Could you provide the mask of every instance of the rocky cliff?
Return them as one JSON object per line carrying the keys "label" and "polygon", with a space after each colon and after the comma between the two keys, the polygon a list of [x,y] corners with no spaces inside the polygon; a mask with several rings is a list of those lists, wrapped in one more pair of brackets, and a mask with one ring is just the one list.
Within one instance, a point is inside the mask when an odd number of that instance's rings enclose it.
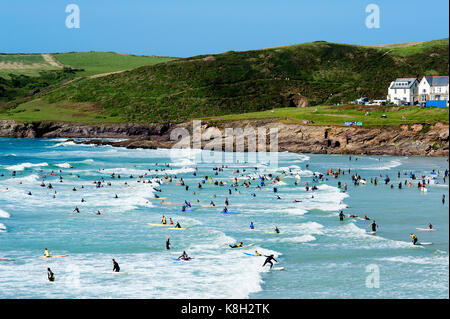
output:
{"label": "rocky cliff", "polygon": [[[306,125],[281,123],[274,120],[250,120],[221,123],[209,122],[203,122],[201,127],[202,135],[202,149],[207,144],[222,148],[222,143],[213,141],[208,137],[214,133],[218,136],[225,136],[225,128],[243,128],[247,127],[264,128],[268,133],[271,128],[278,128],[278,141],[279,151],[284,151],[329,154],[359,154],[441,156],[449,156],[449,124],[438,123],[433,125],[425,124],[418,124],[402,125],[398,127],[374,128]],[[192,133],[192,123],[185,123],[176,125],[166,124],[135,125],[131,124],[87,125],[78,125],[71,123],[56,123],[40,122],[24,124],[11,121],[0,121],[0,137],[31,138],[54,138],[58,137],[75,138],[126,138],[127,140],[118,142],[88,141],[83,143],[106,144],[131,148],[166,148],[175,146],[175,142],[170,140],[170,133],[177,128],[181,128]],[[244,147],[247,149],[247,139]],[[267,136],[267,143],[271,138]]]}

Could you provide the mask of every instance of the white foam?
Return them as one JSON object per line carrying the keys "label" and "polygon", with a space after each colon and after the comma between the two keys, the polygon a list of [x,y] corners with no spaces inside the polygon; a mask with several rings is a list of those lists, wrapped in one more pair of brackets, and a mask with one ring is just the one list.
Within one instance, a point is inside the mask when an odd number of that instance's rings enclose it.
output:
{"label": "white foam", "polygon": [[71,164],[66,162],[66,163],[59,164],[55,164],[55,166],[63,168],[71,168],[72,166]]}
{"label": "white foam", "polygon": [[39,167],[48,166],[48,163],[44,163],[46,162],[37,164],[28,163],[24,163],[7,167],[6,168],[6,169],[14,171],[22,171],[26,168]]}
{"label": "white foam", "polygon": [[0,210],[0,218],[10,218],[10,214],[7,212],[1,209]]}

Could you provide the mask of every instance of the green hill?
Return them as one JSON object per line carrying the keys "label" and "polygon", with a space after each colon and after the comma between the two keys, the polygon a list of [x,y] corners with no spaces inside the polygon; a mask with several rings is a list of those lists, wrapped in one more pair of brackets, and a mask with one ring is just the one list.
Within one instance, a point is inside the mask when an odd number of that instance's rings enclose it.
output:
{"label": "green hill", "polygon": [[254,112],[292,106],[298,96],[306,97],[311,105],[346,103],[362,96],[373,98],[386,98],[388,84],[397,77],[420,77],[424,75],[447,75],[449,66],[449,50],[448,39],[420,43],[378,46],[361,46],[319,42],[243,52],[228,52],[216,55],[204,55],[142,67],[121,73],[95,78],[81,78],[44,93],[36,94],[37,99],[23,104],[16,110],[10,109],[3,118],[46,120],[47,108],[69,107],[73,110],[79,107],[81,111],[72,121],[82,120],[144,122],[180,122],[195,118]]}

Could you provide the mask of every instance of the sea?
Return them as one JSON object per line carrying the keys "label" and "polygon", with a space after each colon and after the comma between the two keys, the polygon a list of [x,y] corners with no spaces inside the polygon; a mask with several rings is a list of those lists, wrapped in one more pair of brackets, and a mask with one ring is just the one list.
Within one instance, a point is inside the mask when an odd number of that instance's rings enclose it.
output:
{"label": "sea", "polygon": [[[219,151],[214,161],[204,161],[203,156],[212,152],[203,150],[133,149],[75,143],[66,139],[5,139],[0,139],[0,298],[148,298],[213,299],[217,298],[272,299],[449,298],[449,185],[443,174],[449,166],[448,158],[428,157],[411,157],[277,153],[277,164],[262,160],[231,159]],[[163,216],[181,224],[182,229],[148,224],[160,224]],[[276,259],[273,268],[263,263],[270,254]],[[412,245],[410,233],[416,234],[419,242],[429,245]],[[46,247],[53,256],[69,255],[65,257],[41,258]],[[47,267],[56,275],[54,283],[47,280]],[[176,260],[184,251],[193,258],[188,261]],[[120,265],[120,273],[113,273],[112,258]],[[370,232],[372,219],[379,226],[376,233]],[[431,222],[435,231],[421,231],[416,228],[427,228]],[[228,214],[221,213],[228,199]],[[240,241],[243,248],[229,248]],[[342,222],[338,217],[341,210],[346,216]],[[184,211],[181,206],[186,201],[191,204]],[[171,243],[170,250],[165,248],[168,236]],[[359,176],[360,183],[355,183],[351,176]],[[424,179],[426,188],[417,187]],[[232,185],[237,177],[239,186]],[[254,256],[255,250],[263,256]],[[329,172],[342,172],[335,176]]]}

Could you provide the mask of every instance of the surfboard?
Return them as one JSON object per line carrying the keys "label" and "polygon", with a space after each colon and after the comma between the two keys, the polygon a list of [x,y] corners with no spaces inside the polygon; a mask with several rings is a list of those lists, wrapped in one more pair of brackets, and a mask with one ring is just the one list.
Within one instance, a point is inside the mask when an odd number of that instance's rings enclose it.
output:
{"label": "surfboard", "polygon": [[416,230],[421,231],[434,231],[437,229],[432,228],[434,229],[422,228],[416,228]]}
{"label": "surfboard", "polygon": [[360,221],[361,220],[366,221],[371,219],[368,219],[357,217]]}
{"label": "surfboard", "polygon": [[7,230],[2,229],[1,228],[0,233],[6,233],[9,231]]}
{"label": "surfboard", "polygon": [[278,233],[274,231],[270,232],[264,232],[267,234],[283,234],[287,232],[284,231],[280,231],[280,233]]}
{"label": "surfboard", "polygon": [[157,197],[159,198],[154,197],[153,199],[160,199],[163,200],[168,198],[166,197]]}
{"label": "surfboard", "polygon": [[162,223],[158,224],[148,223],[146,224],[153,227],[161,227],[172,226],[174,225],[166,224],[160,224]]}
{"label": "surfboard", "polygon": [[243,254],[250,256],[258,256],[258,255],[244,252]]}
{"label": "surfboard", "polygon": [[281,271],[286,269],[283,267],[273,267],[272,270]]}
{"label": "surfboard", "polygon": [[368,231],[367,234],[376,235],[376,231]]}
{"label": "surfboard", "polygon": [[434,243],[430,242],[418,242],[420,243],[416,243],[416,245],[431,245]]}
{"label": "surfboard", "polygon": [[223,212],[223,211],[220,213],[225,214],[241,214],[238,212]]}
{"label": "surfboard", "polygon": [[121,272],[110,271],[106,271],[103,273],[112,274],[128,274],[128,272],[123,272],[119,271]]}
{"label": "surfboard", "polygon": [[59,255],[43,256],[38,256],[41,258],[58,258],[67,257],[70,255],[65,254],[67,255]]}
{"label": "surfboard", "polygon": [[211,208],[216,206],[208,205],[199,205],[202,207],[206,207]]}
{"label": "surfboard", "polygon": [[171,227],[167,229],[176,230],[184,230],[187,228],[181,228]]}
{"label": "surfboard", "polygon": [[7,259],[3,258],[5,259],[0,259],[0,262],[13,262],[16,260],[12,259],[9,259],[5,258]]}

